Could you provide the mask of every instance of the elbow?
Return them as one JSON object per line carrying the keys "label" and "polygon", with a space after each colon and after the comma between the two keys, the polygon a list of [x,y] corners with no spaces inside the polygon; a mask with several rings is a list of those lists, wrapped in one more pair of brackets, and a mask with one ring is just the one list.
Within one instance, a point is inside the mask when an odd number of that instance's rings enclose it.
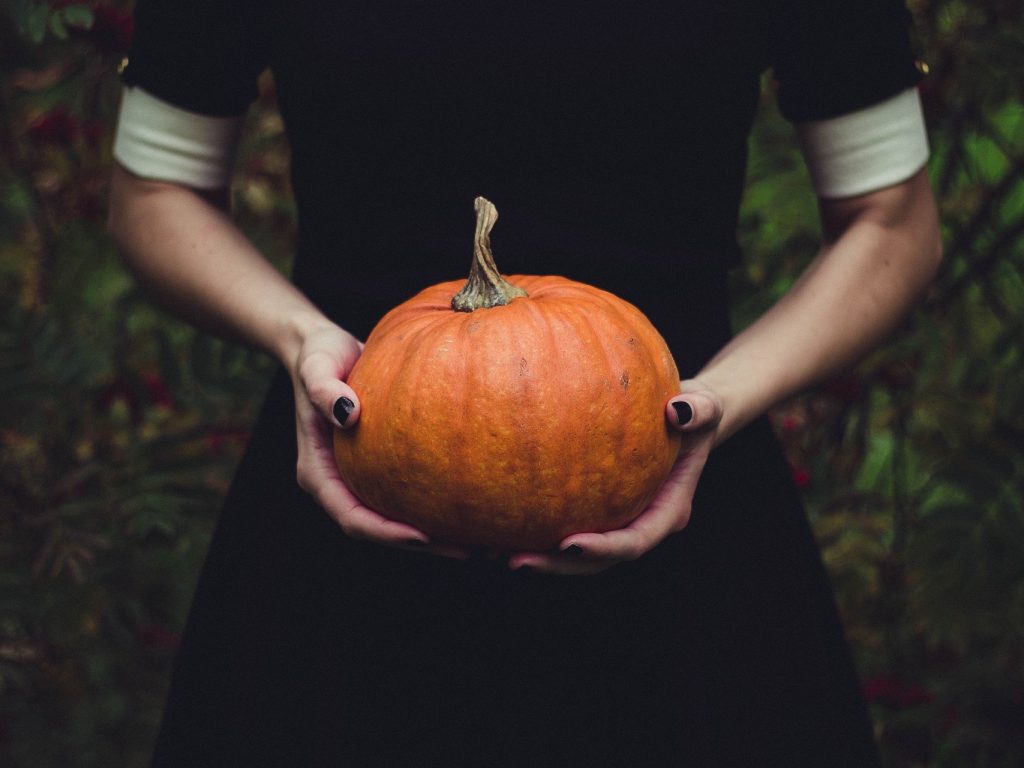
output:
{"label": "elbow", "polygon": [[919,232],[908,241],[906,253],[909,257],[905,274],[907,296],[912,305],[926,300],[940,272],[944,256],[944,248],[938,226]]}
{"label": "elbow", "polygon": [[928,229],[921,248],[922,271],[926,288],[930,286],[937,277],[943,263],[945,254],[944,244],[942,240],[940,228],[936,220]]}
{"label": "elbow", "polygon": [[131,198],[130,181],[125,171],[118,166],[114,166],[110,179],[106,225],[106,230],[119,250],[123,253],[125,249],[129,224],[131,217],[129,210]]}
{"label": "elbow", "polygon": [[938,229],[936,228],[932,245],[932,260],[935,273],[937,273],[945,257],[945,247]]}
{"label": "elbow", "polygon": [[123,211],[116,207],[112,199],[108,206],[108,211],[106,221],[106,231],[115,245],[119,250],[123,250],[124,243],[123,222],[124,218]]}
{"label": "elbow", "polygon": [[928,252],[933,267],[937,271],[944,258],[944,244],[942,238],[938,204],[933,194],[929,194],[928,200],[927,230]]}
{"label": "elbow", "polygon": [[110,177],[106,223],[106,230],[118,252],[123,265],[138,280],[143,280],[146,271],[145,262],[153,238],[152,231],[154,208],[154,191],[149,182],[134,175],[119,165],[115,165]]}
{"label": "elbow", "polygon": [[926,291],[933,283],[939,274],[944,258],[944,245],[942,237],[938,206],[924,170],[908,186],[908,193],[904,206],[899,212],[897,230],[901,230],[906,243],[916,254],[915,260],[922,291]]}

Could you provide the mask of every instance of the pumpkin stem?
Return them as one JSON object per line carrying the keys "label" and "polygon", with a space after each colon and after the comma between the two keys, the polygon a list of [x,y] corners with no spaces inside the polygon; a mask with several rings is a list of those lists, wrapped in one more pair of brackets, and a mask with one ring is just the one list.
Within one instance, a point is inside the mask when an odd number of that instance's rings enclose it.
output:
{"label": "pumpkin stem", "polygon": [[474,202],[474,208],[476,212],[476,228],[474,242],[474,256],[467,283],[452,299],[451,306],[454,311],[471,312],[479,309],[505,305],[511,302],[514,298],[527,296],[526,291],[511,284],[502,277],[495,264],[490,244],[489,234],[498,216],[495,206],[483,197],[477,197]]}

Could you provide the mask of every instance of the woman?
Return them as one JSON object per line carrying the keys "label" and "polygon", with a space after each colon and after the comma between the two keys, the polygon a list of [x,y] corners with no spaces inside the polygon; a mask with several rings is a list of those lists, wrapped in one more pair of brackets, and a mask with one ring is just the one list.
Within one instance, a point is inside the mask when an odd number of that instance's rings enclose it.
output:
{"label": "woman", "polygon": [[[890,0],[850,4],[817,1],[461,4],[440,9],[400,0],[357,6],[227,0],[140,0],[115,154],[110,223],[130,267],[161,300],[196,323],[242,337],[282,362],[224,508],[188,621],[155,754],[155,765],[874,765],[879,761],[825,573],[782,457],[761,414],[772,405],[853,362],[893,330],[931,279],[941,257],[935,208],[924,167],[927,151],[903,6]],[[471,556],[362,506],[339,480],[328,444],[333,424],[352,429],[360,417],[360,398],[344,381],[370,328],[385,311],[425,286],[466,273],[472,200],[481,193],[496,202],[504,219],[494,241],[504,271],[562,274],[607,288],[638,305],[665,336],[685,377],[665,416],[685,436],[681,457],[660,495],[636,521],[618,532],[573,534],[554,552],[523,552],[498,560]],[[782,300],[735,338],[728,331],[727,271],[739,257],[734,232],[761,72],[770,66],[779,80],[780,107],[797,126],[820,200],[823,240],[819,254]],[[272,68],[289,137],[301,232],[292,284],[267,264],[221,211],[238,122],[266,65]]]}

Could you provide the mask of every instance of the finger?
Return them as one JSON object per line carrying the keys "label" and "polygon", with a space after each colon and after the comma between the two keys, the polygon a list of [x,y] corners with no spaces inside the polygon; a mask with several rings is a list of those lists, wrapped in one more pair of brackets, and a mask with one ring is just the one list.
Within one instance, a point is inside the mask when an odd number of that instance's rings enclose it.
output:
{"label": "finger", "polygon": [[341,483],[327,480],[322,484],[315,495],[316,500],[339,525],[350,538],[363,539],[383,545],[459,559],[466,559],[471,555],[468,549],[443,543],[433,542],[422,532],[412,526],[386,518],[365,506]]}
{"label": "finger", "polygon": [[612,563],[636,560],[651,549],[672,531],[672,523],[665,521],[649,520],[650,515],[646,512],[642,516],[625,528],[598,534],[594,533],[578,534],[572,537],[567,546],[579,549],[578,558]]}
{"label": "finger", "polygon": [[610,546],[606,543],[602,545],[601,541],[607,534],[587,533],[573,535],[561,544],[560,549],[555,552],[523,552],[512,555],[507,562],[512,570],[524,569],[542,573],[562,575],[587,575],[599,573],[618,563],[637,558],[642,553],[639,547],[636,553],[623,551],[621,547]]}
{"label": "finger", "polygon": [[303,384],[311,401],[323,417],[337,426],[345,428],[350,427],[358,421],[360,410],[359,398],[348,384],[340,380],[337,362],[325,354],[312,354],[303,363],[300,373]]}
{"label": "finger", "polygon": [[573,551],[552,554],[530,553],[519,553],[509,558],[508,563],[510,569],[534,572],[555,575],[594,575],[615,565],[618,561],[586,556]]}
{"label": "finger", "polygon": [[580,533],[568,537],[560,544],[563,551],[577,551],[585,559],[615,562],[634,560],[652,549],[669,535],[681,530],[688,524],[692,500],[700,474],[700,466],[683,465],[670,476],[654,501],[633,521],[623,528],[603,533]]}
{"label": "finger", "polygon": [[[509,558],[509,567],[515,570],[524,567],[539,572],[555,574],[580,575],[598,573],[618,563],[636,560],[659,544],[667,536],[683,528],[689,520],[688,495],[683,491],[677,499],[666,499],[663,505],[653,505],[627,527],[605,533],[589,533],[575,534],[563,542],[561,550],[557,553],[519,553]],[[681,509],[677,508],[676,502],[687,504]]]}
{"label": "finger", "polygon": [[413,550],[426,552],[430,554],[453,559],[464,560],[468,560],[472,555],[472,551],[467,548],[451,545],[432,543],[425,547],[419,546],[409,546],[404,548]]}
{"label": "finger", "polygon": [[349,390],[338,395],[331,407],[331,414],[336,425],[342,428],[348,428],[354,425],[358,420],[360,413],[360,406],[358,398],[352,390],[344,384],[341,385]]}
{"label": "finger", "polygon": [[694,392],[678,395],[669,400],[666,406],[666,417],[669,424],[678,430],[687,432],[696,431],[716,423],[720,417],[718,404],[711,398],[706,395]]}
{"label": "finger", "polygon": [[683,528],[688,523],[690,507],[703,462],[697,461],[679,466],[674,470],[657,496],[642,514],[624,528],[603,533],[588,532],[574,534],[561,541],[558,553],[518,553],[509,558],[509,567],[515,569],[526,567],[539,572],[558,574],[580,574],[597,573],[617,563],[637,559],[661,542],[666,536]]}
{"label": "finger", "polygon": [[317,502],[342,528],[346,534],[353,538],[370,540],[390,546],[424,546],[430,543],[426,535],[409,525],[385,518],[362,504],[343,484],[337,481],[325,480],[318,485],[313,494]]}

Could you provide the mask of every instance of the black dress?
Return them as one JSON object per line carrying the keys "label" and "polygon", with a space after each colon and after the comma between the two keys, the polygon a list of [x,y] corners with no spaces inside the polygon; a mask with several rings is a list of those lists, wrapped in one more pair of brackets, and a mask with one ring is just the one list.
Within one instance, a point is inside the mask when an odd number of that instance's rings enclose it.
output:
{"label": "black dress", "polygon": [[[727,270],[739,259],[734,232],[761,72],[774,67],[784,113],[796,121],[834,116],[885,99],[916,81],[900,2],[623,0],[424,3],[411,0],[335,3],[302,0],[139,0],[136,42],[125,79],[172,103],[211,115],[238,114],[253,97],[257,72],[271,66],[292,148],[292,172],[301,221],[294,279],[335,321],[363,338],[386,310],[429,284],[466,275],[475,195],[487,195],[502,213],[492,238],[500,267],[510,273],[562,274],[612,290],[643,309],[669,342],[684,377],[692,374],[729,338]],[[872,766],[879,760],[827,578],[786,466],[766,422],[756,422],[714,452],[701,480],[690,526],[639,560],[584,579],[517,573],[486,559],[458,562],[351,541],[296,485],[292,388],[283,372],[276,377],[219,521],[184,635],[154,761],[157,766],[708,766],[741,765]]]}

